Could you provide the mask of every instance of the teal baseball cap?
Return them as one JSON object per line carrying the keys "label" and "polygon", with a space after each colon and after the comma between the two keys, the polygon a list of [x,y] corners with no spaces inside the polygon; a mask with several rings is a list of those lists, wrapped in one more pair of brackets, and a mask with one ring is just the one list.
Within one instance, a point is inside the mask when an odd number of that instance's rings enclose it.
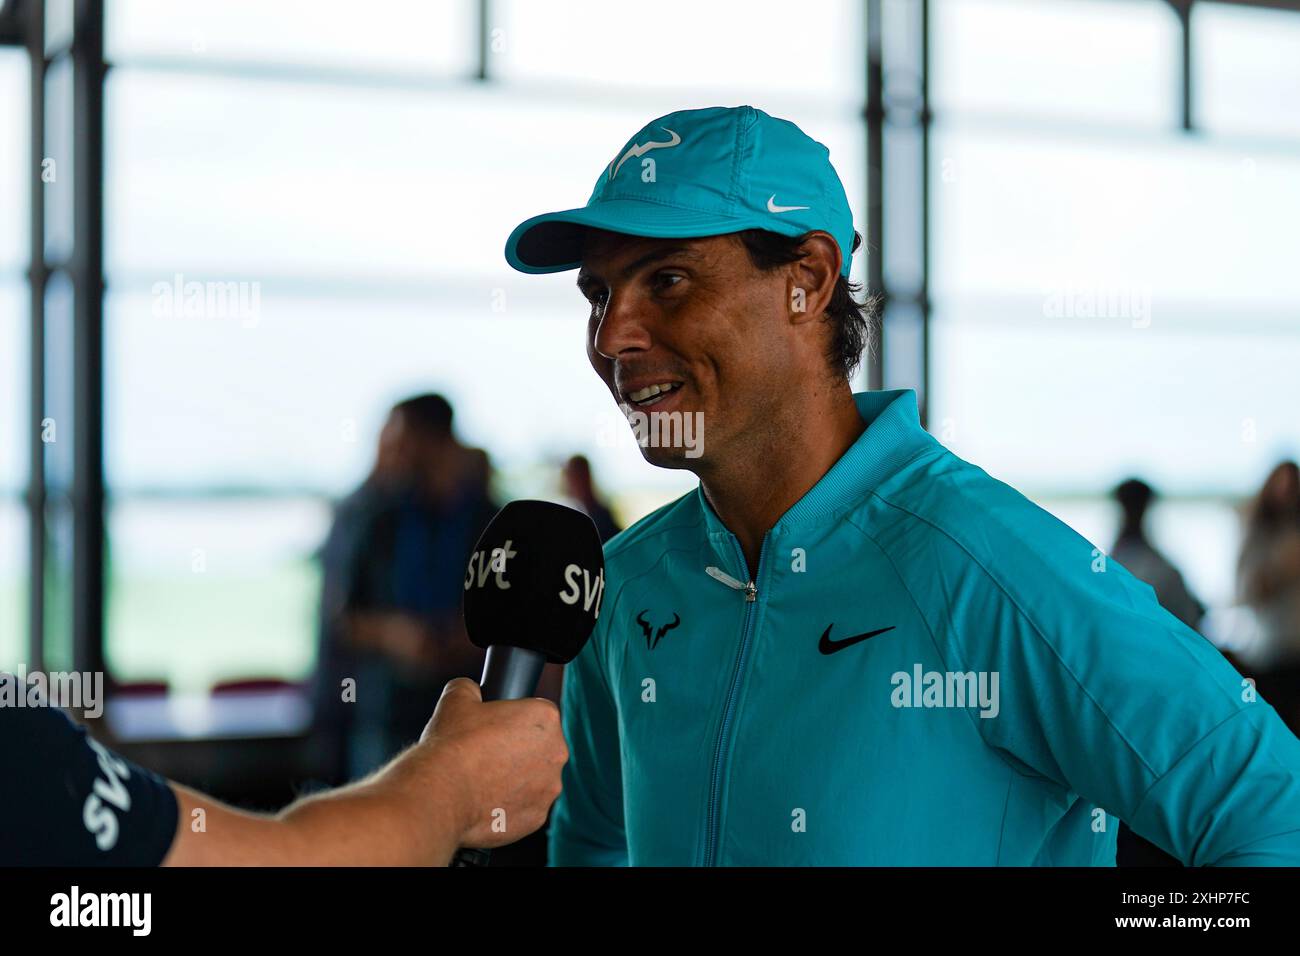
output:
{"label": "teal baseball cap", "polygon": [[584,231],[590,227],[639,237],[686,238],[711,236],[758,228],[795,238],[813,230],[824,230],[835,238],[842,252],[842,275],[849,276],[854,236],[853,220],[845,190],[830,160],[828,148],[807,135],[793,123],[746,105],[675,111],[649,122],[621,147],[600,174],[586,206],[534,216],[513,229],[504,252],[511,267],[528,274],[543,274],[580,268]]}

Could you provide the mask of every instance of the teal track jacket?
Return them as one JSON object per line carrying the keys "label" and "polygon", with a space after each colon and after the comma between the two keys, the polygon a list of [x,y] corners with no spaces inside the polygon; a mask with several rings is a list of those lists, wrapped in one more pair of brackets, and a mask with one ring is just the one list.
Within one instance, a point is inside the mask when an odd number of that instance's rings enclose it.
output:
{"label": "teal track jacket", "polygon": [[750,582],[741,549],[697,487],[606,544],[607,590],[593,637],[565,672],[561,711],[570,755],[549,833],[551,865],[1114,865],[1119,821],[1190,865],[1300,865],[1300,742],[1208,641],[1159,606],[1153,591],[1071,529],[1008,486],[953,454],[920,427],[911,389],[856,394],[867,429],[845,455],[765,536],[756,578]]}

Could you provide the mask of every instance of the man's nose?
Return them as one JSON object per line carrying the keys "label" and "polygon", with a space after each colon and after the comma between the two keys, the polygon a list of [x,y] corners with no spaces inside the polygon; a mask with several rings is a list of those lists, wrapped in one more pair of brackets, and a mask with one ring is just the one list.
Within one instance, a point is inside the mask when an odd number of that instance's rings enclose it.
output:
{"label": "man's nose", "polygon": [[613,359],[628,351],[648,350],[652,344],[644,310],[631,295],[610,292],[594,336],[594,346],[597,352],[607,358]]}

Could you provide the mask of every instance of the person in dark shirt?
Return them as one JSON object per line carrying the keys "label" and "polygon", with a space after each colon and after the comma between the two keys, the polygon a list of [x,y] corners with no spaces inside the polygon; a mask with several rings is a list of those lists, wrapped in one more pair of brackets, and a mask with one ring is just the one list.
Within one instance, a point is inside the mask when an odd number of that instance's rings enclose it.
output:
{"label": "person in dark shirt", "polygon": [[[532,698],[484,703],[474,681],[459,680],[448,683],[419,741],[377,773],[351,786],[302,798],[276,815],[254,814],[231,808],[195,790],[170,782],[108,750],[59,710],[43,705],[0,706],[0,866],[265,865],[447,865],[458,846],[487,848],[512,843],[540,828],[560,789],[560,773],[568,754],[554,702]],[[500,808],[507,810],[508,833],[496,832]],[[31,700],[17,676],[0,673],[0,682],[11,681]]]}
{"label": "person in dark shirt", "polygon": [[[374,465],[363,484],[336,505],[329,533],[316,555],[321,567],[321,592],[317,622],[318,661],[312,684],[313,732],[323,760],[322,775],[332,785],[338,785],[355,776],[356,764],[368,769],[382,762],[382,745],[369,745],[357,739],[360,733],[354,719],[358,705],[342,698],[343,680],[356,677],[375,664],[367,659],[377,656],[354,647],[345,636],[345,618],[349,595],[359,565],[365,533],[377,516],[390,508],[410,481],[411,466],[409,444],[404,437],[400,409],[392,409],[380,433]],[[368,756],[351,759],[352,751],[363,750]]]}
{"label": "person in dark shirt", "polygon": [[1300,734],[1300,465],[1287,459],[1273,468],[1258,494],[1246,504],[1244,536],[1237,566],[1238,599],[1252,609],[1259,626],[1261,645],[1253,655],[1250,676],[1256,680],[1258,692],[1267,698],[1295,734]]}
{"label": "person in dark shirt", "polygon": [[595,485],[589,460],[584,455],[573,455],[565,464],[562,471],[563,484],[566,495],[576,503],[592,520],[596,527],[602,542],[606,542],[622,529],[607,506],[602,502]]}
{"label": "person in dark shirt", "polygon": [[457,676],[479,677],[484,654],[468,640],[459,611],[465,567],[474,543],[496,509],[487,488],[490,471],[484,452],[461,445],[454,433],[452,407],[441,395],[427,394],[404,400],[392,411],[400,427],[406,481],[368,514],[359,532],[342,619],[342,635],[359,659],[350,769],[353,776],[367,771],[419,736],[428,704],[445,682]]}
{"label": "person in dark shirt", "polygon": [[1156,498],[1154,490],[1140,479],[1130,478],[1117,486],[1112,494],[1122,510],[1122,523],[1120,531],[1110,553],[1112,557],[1137,578],[1152,587],[1160,604],[1190,627],[1198,628],[1206,610],[1204,604],[1196,598],[1186,584],[1182,574],[1152,543],[1147,534],[1145,520],[1149,508]]}

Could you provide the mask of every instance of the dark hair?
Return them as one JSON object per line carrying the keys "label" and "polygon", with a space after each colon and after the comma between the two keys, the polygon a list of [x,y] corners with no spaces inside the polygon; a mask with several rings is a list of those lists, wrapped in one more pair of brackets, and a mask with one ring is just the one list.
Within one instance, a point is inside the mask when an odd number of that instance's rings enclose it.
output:
{"label": "dark hair", "polygon": [[1287,459],[1281,462],[1271,471],[1260,491],[1248,507],[1248,524],[1252,527],[1266,526],[1286,522],[1291,523],[1300,517],[1300,498],[1295,493],[1300,484],[1300,468],[1295,461]]}
{"label": "dark hair", "polygon": [[446,437],[450,435],[453,417],[453,410],[451,404],[442,396],[433,392],[408,398],[398,403],[393,410],[401,414],[403,421],[412,431],[436,437]]}
{"label": "dark hair", "polygon": [[1114,497],[1124,513],[1125,525],[1134,528],[1140,525],[1144,516],[1155,496],[1154,490],[1146,483],[1136,478],[1129,478],[1118,485],[1113,492]]}
{"label": "dark hair", "polygon": [[[833,326],[827,357],[832,368],[846,379],[851,378],[861,360],[862,354],[870,345],[869,321],[874,311],[874,301],[858,301],[856,295],[862,291],[861,283],[851,283],[845,276],[839,275],[823,318]],[[750,229],[735,233],[745,247],[755,268],[766,271],[806,257],[809,253],[801,248],[808,236],[791,237],[760,229]],[[851,253],[856,251],[862,243],[862,236],[855,230]]]}

